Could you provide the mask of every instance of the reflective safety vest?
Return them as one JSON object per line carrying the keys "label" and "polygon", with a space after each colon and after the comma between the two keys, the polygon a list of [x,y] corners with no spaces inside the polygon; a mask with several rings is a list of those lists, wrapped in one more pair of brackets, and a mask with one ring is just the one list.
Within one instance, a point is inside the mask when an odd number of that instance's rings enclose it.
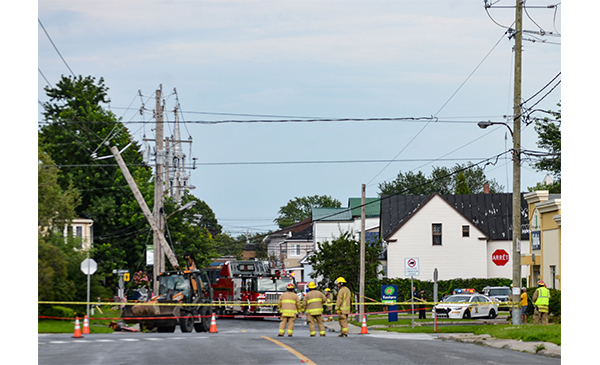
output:
{"label": "reflective safety vest", "polygon": [[313,289],[309,291],[307,295],[304,297],[303,304],[306,313],[314,316],[318,315],[322,315],[323,311],[323,305],[326,299],[322,292]]}
{"label": "reflective safety vest", "polygon": [[339,311],[343,314],[350,314],[351,310],[351,295],[350,291],[346,286],[342,286],[337,295],[336,310],[341,310]]}
{"label": "reflective safety vest", "polygon": [[540,287],[536,289],[537,294],[537,298],[535,302],[535,304],[538,308],[539,313],[540,312],[547,313],[549,312],[549,307],[550,293],[548,289],[544,287]]}
{"label": "reflective safety vest", "polygon": [[301,310],[300,300],[299,300],[297,295],[293,292],[288,291],[284,293],[279,297],[278,306],[279,310],[283,317],[295,317],[297,313]]}

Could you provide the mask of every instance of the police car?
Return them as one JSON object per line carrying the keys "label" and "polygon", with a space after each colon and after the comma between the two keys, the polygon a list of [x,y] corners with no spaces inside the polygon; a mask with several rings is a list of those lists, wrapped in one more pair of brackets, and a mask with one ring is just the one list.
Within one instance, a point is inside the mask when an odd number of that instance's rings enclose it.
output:
{"label": "police car", "polygon": [[443,302],[433,307],[432,312],[432,318],[468,319],[473,318],[496,318],[498,311],[498,303],[492,300],[488,297],[482,294],[477,293],[473,290],[459,291],[454,294],[445,298]]}

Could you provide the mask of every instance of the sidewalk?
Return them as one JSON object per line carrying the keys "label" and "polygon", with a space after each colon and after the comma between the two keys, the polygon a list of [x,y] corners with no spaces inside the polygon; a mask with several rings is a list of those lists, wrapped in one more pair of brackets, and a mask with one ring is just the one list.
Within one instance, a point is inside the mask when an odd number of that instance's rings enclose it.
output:
{"label": "sidewalk", "polygon": [[[506,349],[530,353],[553,358],[561,358],[561,347],[553,343],[536,341],[537,342],[524,342],[519,340],[505,339],[500,339],[494,338],[489,335],[476,335],[472,333],[451,333],[447,334],[429,334],[434,338],[441,340],[451,340],[459,342],[471,343],[490,347]],[[340,327],[338,321],[334,321],[324,322],[326,328],[328,332],[335,332],[340,333]],[[362,328],[349,323],[349,334],[360,334]],[[374,330],[368,327],[368,333],[372,333]],[[386,332],[388,331],[376,330],[376,332]]]}

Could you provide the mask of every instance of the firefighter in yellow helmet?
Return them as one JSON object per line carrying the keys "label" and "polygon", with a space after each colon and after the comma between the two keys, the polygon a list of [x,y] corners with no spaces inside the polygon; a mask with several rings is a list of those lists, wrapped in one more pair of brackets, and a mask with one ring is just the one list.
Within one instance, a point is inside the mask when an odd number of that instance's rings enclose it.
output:
{"label": "firefighter in yellow helmet", "polygon": [[339,287],[335,308],[338,315],[339,323],[341,330],[341,334],[337,337],[347,337],[349,332],[348,324],[347,320],[351,310],[351,293],[346,285],[346,281],[343,277],[339,277],[335,280],[335,284]]}
{"label": "firefighter in yellow helmet", "polygon": [[279,332],[278,336],[283,336],[285,332],[287,326],[287,333],[289,337],[292,337],[294,328],[294,324],[296,317],[297,313],[302,310],[301,306],[300,301],[297,295],[294,291],[294,283],[290,283],[286,285],[287,291],[279,297],[278,306],[279,310],[281,314],[280,321]]}
{"label": "firefighter in yellow helmet", "polygon": [[320,336],[325,337],[325,328],[323,322],[323,306],[326,300],[325,296],[322,292],[318,291],[315,283],[311,281],[308,285],[309,292],[306,295],[303,300],[303,307],[307,317],[307,321],[309,326],[310,336],[313,337],[316,335],[316,329],[315,322],[318,326]]}
{"label": "firefighter in yellow helmet", "polygon": [[327,317],[326,321],[331,321],[333,320],[332,316],[333,304],[333,294],[332,294],[330,289],[326,287],[325,291],[326,303],[325,302],[326,307],[326,311]]}
{"label": "firefighter in yellow helmet", "polygon": [[540,324],[540,318],[543,325],[548,325],[548,321],[549,303],[551,297],[550,292],[546,287],[544,282],[540,279],[538,282],[538,287],[535,291],[532,298],[532,302],[534,303],[534,312],[533,321],[534,325]]}

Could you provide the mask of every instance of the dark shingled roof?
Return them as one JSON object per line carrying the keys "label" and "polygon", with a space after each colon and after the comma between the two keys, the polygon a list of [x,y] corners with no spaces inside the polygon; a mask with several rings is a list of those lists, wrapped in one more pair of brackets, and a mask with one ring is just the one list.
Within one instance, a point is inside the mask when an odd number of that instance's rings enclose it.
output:
{"label": "dark shingled roof", "polygon": [[[476,227],[489,236],[490,240],[512,240],[512,193],[505,194],[475,194],[453,195],[441,195],[437,194],[424,196],[418,195],[405,195],[383,196],[381,202],[380,230],[382,238],[386,240],[405,223],[423,206],[436,195],[440,196],[468,220],[472,222]],[[529,241],[528,205],[521,193],[521,241]]]}

